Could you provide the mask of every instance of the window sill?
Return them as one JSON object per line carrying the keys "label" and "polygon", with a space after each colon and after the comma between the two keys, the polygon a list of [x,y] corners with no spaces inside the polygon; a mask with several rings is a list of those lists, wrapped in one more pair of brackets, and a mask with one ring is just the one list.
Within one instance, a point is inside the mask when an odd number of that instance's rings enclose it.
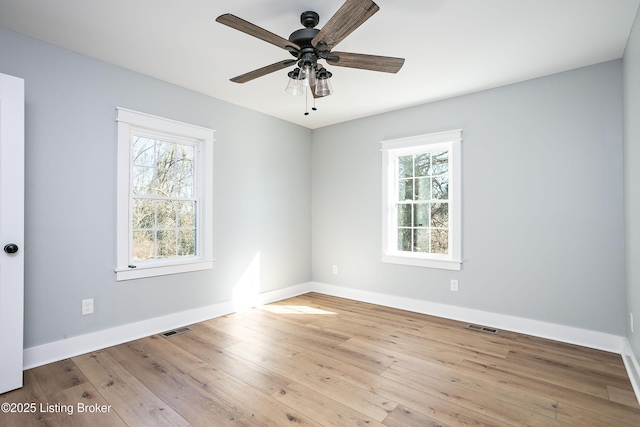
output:
{"label": "window sill", "polygon": [[115,270],[116,274],[116,281],[120,281],[174,274],[212,269],[215,260],[208,260],[204,261],[198,261],[178,264],[160,265],[139,266],[136,268],[119,268]]}
{"label": "window sill", "polygon": [[381,262],[405,265],[441,269],[461,271],[462,261],[438,259],[431,259],[391,254],[381,254]]}

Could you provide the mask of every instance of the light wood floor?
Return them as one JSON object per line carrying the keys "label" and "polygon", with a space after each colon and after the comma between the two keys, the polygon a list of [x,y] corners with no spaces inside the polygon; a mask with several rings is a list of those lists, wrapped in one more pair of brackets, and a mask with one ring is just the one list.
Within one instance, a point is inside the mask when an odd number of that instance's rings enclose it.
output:
{"label": "light wood floor", "polygon": [[[465,329],[466,324],[434,317],[311,293],[245,312],[228,315],[191,326],[191,331],[167,338],[153,336],[26,371],[24,388],[0,396],[0,403],[37,403],[37,413],[0,413],[0,426],[275,426],[531,426],[640,426],[640,410],[619,355],[603,352],[505,331],[493,335]],[[78,407],[91,408],[108,408],[106,413],[78,412]]]}

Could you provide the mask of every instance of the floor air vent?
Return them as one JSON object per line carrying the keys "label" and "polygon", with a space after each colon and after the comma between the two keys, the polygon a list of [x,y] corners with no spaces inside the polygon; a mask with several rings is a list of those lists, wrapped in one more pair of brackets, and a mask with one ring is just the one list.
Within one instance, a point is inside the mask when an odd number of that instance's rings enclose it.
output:
{"label": "floor air vent", "polygon": [[180,328],[170,331],[160,334],[164,337],[167,338],[171,336],[184,333],[189,331],[191,330],[187,327],[182,327],[184,328]]}
{"label": "floor air vent", "polygon": [[498,330],[496,329],[474,324],[469,324],[466,329],[470,329],[473,330],[487,333],[496,334],[498,333]]}

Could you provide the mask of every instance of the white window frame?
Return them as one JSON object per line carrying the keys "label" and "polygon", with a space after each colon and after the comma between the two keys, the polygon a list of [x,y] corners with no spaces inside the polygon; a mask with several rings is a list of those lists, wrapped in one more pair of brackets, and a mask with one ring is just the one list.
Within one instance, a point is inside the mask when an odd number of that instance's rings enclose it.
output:
{"label": "white window frame", "polygon": [[[117,112],[118,144],[117,161],[118,165],[117,178],[117,229],[116,280],[118,281],[204,270],[213,268],[213,199],[212,195],[213,185],[213,154],[214,130],[143,113],[118,107]],[[132,261],[132,197],[131,184],[133,169],[132,136],[136,134],[156,135],[160,140],[164,137],[173,141],[182,139],[195,142],[197,147],[196,162],[197,198],[201,201],[197,204],[196,221],[196,239],[197,243],[196,256],[138,261]]]}
{"label": "white window frame", "polygon": [[[397,139],[381,141],[382,163],[382,251],[381,258],[382,262],[460,271],[462,266],[461,248],[461,153],[462,129]],[[398,187],[397,170],[396,164],[398,157],[427,151],[431,152],[445,149],[449,151],[449,237],[448,254],[435,254],[398,251],[397,246],[397,211],[396,207]]]}

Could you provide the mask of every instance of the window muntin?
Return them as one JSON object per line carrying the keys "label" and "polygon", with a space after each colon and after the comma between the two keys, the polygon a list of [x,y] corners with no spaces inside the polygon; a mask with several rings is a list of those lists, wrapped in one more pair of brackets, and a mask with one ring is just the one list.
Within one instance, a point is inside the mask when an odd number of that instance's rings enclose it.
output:
{"label": "window muntin", "polygon": [[387,262],[450,269],[460,269],[460,166],[459,150],[461,130],[386,141],[382,141],[383,165],[383,240],[382,261]]}
{"label": "window muntin", "polygon": [[196,179],[197,151],[194,143],[166,141],[162,139],[134,133],[132,137],[132,165],[131,196],[133,209],[131,217],[132,251],[131,258],[133,262],[139,262],[144,260],[194,256],[198,254],[196,240],[196,216],[199,200],[197,196]]}
{"label": "window muntin", "polygon": [[117,222],[117,281],[213,268],[212,253],[212,172],[213,130],[129,110],[118,108],[118,171]]}
{"label": "window muntin", "polygon": [[395,156],[397,194],[396,207],[397,251],[448,255],[449,241],[449,207],[448,190],[449,184],[448,151],[425,151],[417,153]]}

